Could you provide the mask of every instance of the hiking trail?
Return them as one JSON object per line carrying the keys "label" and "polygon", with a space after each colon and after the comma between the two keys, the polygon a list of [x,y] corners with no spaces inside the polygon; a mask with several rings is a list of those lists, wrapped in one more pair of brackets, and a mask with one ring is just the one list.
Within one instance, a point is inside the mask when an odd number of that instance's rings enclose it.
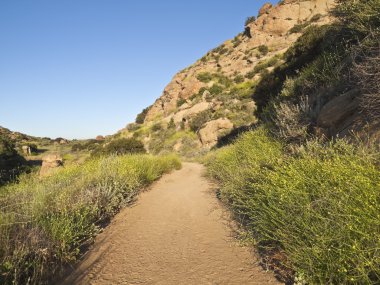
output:
{"label": "hiking trail", "polygon": [[204,166],[194,163],[183,163],[182,169],[165,175],[151,186],[149,190],[140,194],[137,201],[133,206],[125,208],[115,217],[107,228],[97,236],[94,245],[86,254],[73,272],[64,280],[63,284],[90,284],[94,285],[125,284],[131,285],[142,284],[243,284],[280,284],[274,277],[271,272],[266,272],[258,265],[258,259],[249,247],[244,247],[234,238],[227,212],[217,199],[211,184],[203,176]]}

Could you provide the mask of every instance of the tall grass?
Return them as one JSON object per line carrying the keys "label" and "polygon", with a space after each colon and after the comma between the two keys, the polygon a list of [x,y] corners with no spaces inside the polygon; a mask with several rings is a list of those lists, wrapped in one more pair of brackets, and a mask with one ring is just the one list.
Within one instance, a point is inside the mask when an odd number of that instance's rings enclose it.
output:
{"label": "tall grass", "polygon": [[217,151],[209,157],[207,162],[209,174],[220,182],[222,199],[230,206],[252,234],[261,249],[278,253],[280,266],[286,269],[299,284],[380,284],[380,187],[379,152],[369,150],[351,145],[342,140],[327,144],[316,142],[310,142],[300,149],[296,155],[287,155],[281,144],[268,136],[264,130],[259,129],[244,135],[233,145]]}
{"label": "tall grass", "polygon": [[181,166],[178,158],[174,156],[155,157],[146,155],[132,155],[128,156],[114,156],[92,160],[82,165],[65,168],[54,175],[44,179],[36,177],[25,177],[17,184],[10,185],[0,189],[0,284],[46,284],[51,277],[60,272],[64,265],[74,262],[85,247],[91,243],[92,239],[98,232],[102,224],[115,214],[121,207],[129,203],[142,188],[157,179],[164,173]]}

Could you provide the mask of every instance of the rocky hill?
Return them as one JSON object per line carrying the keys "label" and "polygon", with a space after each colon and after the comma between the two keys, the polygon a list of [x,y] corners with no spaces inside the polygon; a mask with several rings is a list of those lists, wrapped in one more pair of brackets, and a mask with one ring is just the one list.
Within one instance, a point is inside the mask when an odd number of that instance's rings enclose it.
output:
{"label": "rocky hill", "polygon": [[[360,91],[352,86],[335,84],[328,86],[328,79],[322,82],[321,78],[331,72],[333,80],[345,67],[347,73],[350,67],[344,64],[351,55],[337,51],[343,49],[344,33],[332,24],[335,20],[330,12],[336,5],[335,0],[284,0],[274,6],[268,3],[261,8],[257,17],[248,17],[243,31],[234,38],[211,50],[197,62],[176,74],[153,105],[145,109],[136,119],[136,124],[130,124],[117,135],[130,136],[143,140],[148,150],[154,153],[174,150],[184,154],[191,154],[196,149],[209,149],[233,130],[251,126],[264,119],[278,125],[290,125],[299,124],[299,129],[290,132],[306,132],[330,136],[340,134],[345,135],[352,130],[359,130],[367,124],[367,120],[358,120],[360,103],[356,98]],[[301,84],[302,78],[312,81],[311,77],[320,72],[321,76],[314,81],[323,84],[307,89],[308,83]],[[289,92],[293,95],[282,102],[281,92]],[[300,117],[307,117],[308,122],[302,125]],[[334,43],[334,34],[343,36]],[[314,67],[317,73],[306,72]],[[344,82],[343,75],[337,81]],[[299,134],[289,136],[305,136]],[[277,101],[271,99],[278,97]]]}
{"label": "rocky hill", "polygon": [[245,27],[245,31],[234,38],[225,42],[220,46],[212,50],[197,62],[175,75],[171,82],[166,87],[161,97],[150,107],[145,119],[146,122],[153,121],[159,114],[166,118],[177,111],[176,109],[178,100],[183,99],[187,100],[194,94],[198,93],[202,87],[210,87],[214,82],[211,81],[206,83],[199,79],[199,75],[204,72],[214,73],[218,73],[231,78],[238,76],[246,76],[259,64],[277,54],[284,53],[290,45],[296,41],[305,27],[310,24],[324,24],[331,21],[328,12],[334,2],[333,0],[311,0],[307,1],[291,0],[286,0],[276,6],[270,4],[266,4],[260,9],[257,20],[249,22]]}

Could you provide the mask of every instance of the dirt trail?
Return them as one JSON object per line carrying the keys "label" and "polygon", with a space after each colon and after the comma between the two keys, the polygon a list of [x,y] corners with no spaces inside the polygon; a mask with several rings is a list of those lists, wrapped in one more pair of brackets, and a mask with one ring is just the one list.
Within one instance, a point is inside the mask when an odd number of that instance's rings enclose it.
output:
{"label": "dirt trail", "polygon": [[166,175],[153,185],[151,190],[141,194],[137,202],[133,207],[127,208],[117,215],[109,227],[97,237],[94,246],[88,253],[75,271],[65,280],[64,284],[166,284],[278,284],[272,274],[264,272],[258,264],[249,248],[243,247],[234,240],[223,210],[212,191],[210,185],[202,175],[203,168],[200,164],[184,163],[183,168],[170,174]]}

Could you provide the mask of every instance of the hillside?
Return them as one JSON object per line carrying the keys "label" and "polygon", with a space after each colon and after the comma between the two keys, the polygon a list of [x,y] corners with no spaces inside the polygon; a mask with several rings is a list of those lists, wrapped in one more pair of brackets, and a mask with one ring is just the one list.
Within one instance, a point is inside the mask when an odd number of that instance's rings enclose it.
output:
{"label": "hillside", "polygon": [[[236,133],[261,123],[274,125],[274,130],[296,140],[309,135],[329,137],[351,135],[355,132],[364,137],[379,138],[379,119],[367,115],[373,111],[363,113],[363,102],[358,98],[366,92],[349,73],[360,73],[352,69],[359,51],[345,47],[345,42],[353,41],[330,10],[336,6],[334,0],[311,0],[307,1],[285,0],[274,6],[266,4],[261,8],[257,17],[247,18],[243,32],[210,51],[195,63],[176,74],[155,103],[145,109],[137,116],[136,123],[130,124],[117,135],[132,137],[142,140],[149,151],[155,153],[175,151],[187,156],[193,156],[227,140]],[[294,130],[285,130],[293,126]]]}
{"label": "hillside", "polygon": [[131,124],[119,133],[125,136],[133,136],[144,141],[147,148],[154,153],[174,150],[186,155],[193,155],[202,149],[206,150],[212,147],[217,143],[219,138],[237,129],[257,123],[258,119],[255,113],[257,106],[252,98],[255,88],[266,74],[272,72],[274,68],[284,63],[284,54],[297,40],[308,26],[323,25],[331,22],[332,18],[329,14],[329,9],[335,5],[333,0],[319,0],[301,1],[287,0],[275,6],[266,3],[260,10],[258,17],[250,17],[246,20],[244,31],[231,40],[227,40],[221,45],[211,50],[203,57],[192,65],[176,74],[164,90],[162,96],[151,106],[138,115],[136,120],[137,124]]}

